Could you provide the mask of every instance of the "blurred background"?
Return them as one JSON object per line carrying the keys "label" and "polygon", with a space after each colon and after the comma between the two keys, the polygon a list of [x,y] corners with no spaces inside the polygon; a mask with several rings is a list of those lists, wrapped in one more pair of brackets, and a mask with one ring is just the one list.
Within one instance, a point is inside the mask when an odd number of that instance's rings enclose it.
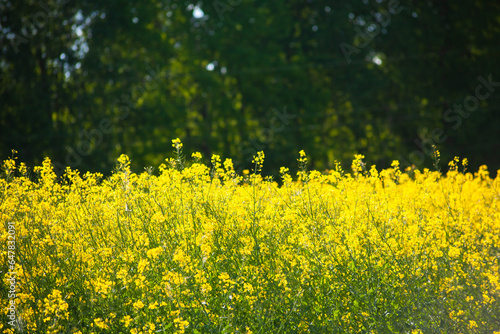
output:
{"label": "blurred background", "polygon": [[471,171],[486,163],[493,174],[500,166],[500,1],[442,0],[417,1],[377,0],[350,1],[290,0],[128,1],[0,0],[0,159],[5,160],[15,148],[20,161],[38,165],[48,155],[60,173],[67,164],[82,171],[111,172],[119,154],[128,153],[137,172],[150,165],[156,167],[172,154],[172,138],[181,138],[187,159],[195,151],[200,151],[207,163],[213,153],[234,160],[237,170],[250,168],[252,156],[262,149],[266,155],[265,170],[277,172],[280,166],[297,167],[298,150],[304,149],[310,158],[310,168],[329,169],[337,159],[347,170],[355,153],[365,154],[367,164],[386,169],[397,158],[403,166],[432,167],[431,146],[436,143],[441,152],[443,170],[454,156],[468,157]]}

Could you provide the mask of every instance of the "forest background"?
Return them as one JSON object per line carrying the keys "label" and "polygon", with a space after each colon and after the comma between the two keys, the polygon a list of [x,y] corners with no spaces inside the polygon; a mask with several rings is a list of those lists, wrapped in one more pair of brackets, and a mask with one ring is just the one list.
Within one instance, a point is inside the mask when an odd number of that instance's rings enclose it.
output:
{"label": "forest background", "polygon": [[493,172],[500,168],[500,1],[435,0],[425,1],[314,1],[213,0],[207,1],[83,1],[79,0],[1,1],[0,8],[0,156],[5,160],[15,148],[20,160],[34,166],[49,156],[60,174],[66,165],[85,171],[110,173],[118,156],[123,152],[131,157],[133,170],[139,171],[150,165],[156,167],[172,154],[172,138],[181,138],[187,155],[199,150],[207,163],[213,153],[234,160],[237,170],[250,168],[253,155],[262,150],[266,153],[265,171],[277,173],[280,166],[294,166],[299,149],[304,149],[310,158],[312,169],[330,169],[337,159],[347,168],[355,153],[365,154],[367,163],[386,169],[395,158],[405,167],[413,165],[419,169],[432,166],[432,145],[437,145],[445,162],[456,156],[467,157],[472,171],[486,163]]}

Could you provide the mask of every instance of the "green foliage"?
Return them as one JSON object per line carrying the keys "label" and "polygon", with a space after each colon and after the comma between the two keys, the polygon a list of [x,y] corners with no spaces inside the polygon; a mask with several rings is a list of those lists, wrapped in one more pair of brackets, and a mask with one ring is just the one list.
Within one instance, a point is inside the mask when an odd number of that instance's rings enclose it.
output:
{"label": "green foliage", "polygon": [[[132,157],[132,166],[159,165],[170,146],[169,138],[179,137],[190,147],[208,157],[213,153],[234,157],[236,170],[250,169],[252,156],[263,149],[267,154],[269,171],[294,161],[293,148],[300,147],[311,153],[311,168],[332,168],[335,160],[347,164],[354,153],[364,154],[379,166],[388,166],[395,157],[407,165],[432,166],[432,143],[449,154],[442,159],[449,160],[456,155],[469,156],[472,169],[486,162],[494,170],[500,167],[500,158],[491,152],[498,152],[499,102],[500,87],[493,85],[493,91],[470,112],[454,112],[454,104],[466,105],[468,96],[475,96],[480,76],[500,82],[500,71],[497,65],[500,3],[490,1],[429,1],[425,2],[389,1],[338,2],[324,1],[183,1],[32,1],[1,3],[0,101],[0,154],[6,158],[12,149],[17,149],[21,158],[32,165],[51,155],[60,173],[66,165],[92,171],[110,171],[117,156],[124,152]],[[376,22],[379,27],[368,37],[369,26]],[[199,8],[204,16],[194,16]],[[436,129],[444,134],[436,137]]]}

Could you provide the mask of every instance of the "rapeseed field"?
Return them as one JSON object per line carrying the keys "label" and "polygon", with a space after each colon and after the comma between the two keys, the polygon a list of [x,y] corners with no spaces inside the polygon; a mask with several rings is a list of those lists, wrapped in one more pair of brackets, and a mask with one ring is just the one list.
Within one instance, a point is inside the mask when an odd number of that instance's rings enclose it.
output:
{"label": "rapeseed field", "polygon": [[112,176],[105,178],[99,173],[81,173],[68,168],[62,178],[55,176],[49,158],[29,174],[25,165],[12,158],[4,162],[5,177],[0,178],[1,308],[0,332],[7,333],[433,333],[500,333],[500,173],[492,180],[485,165],[473,173],[466,171],[466,160],[450,162],[446,172],[423,170],[400,171],[397,160],[386,170],[366,166],[358,154],[347,172],[338,163],[335,169],[325,172],[307,171],[307,155],[301,150],[298,157],[299,172],[293,176],[286,167],[280,169],[281,181],[264,177],[261,172],[265,157],[262,151],[254,158],[254,169],[238,176],[231,160],[212,155],[210,166],[200,163],[200,152],[184,159],[180,139],[172,143],[176,154],[160,166],[158,176],[148,170],[138,174],[131,171],[129,157],[122,155]]}

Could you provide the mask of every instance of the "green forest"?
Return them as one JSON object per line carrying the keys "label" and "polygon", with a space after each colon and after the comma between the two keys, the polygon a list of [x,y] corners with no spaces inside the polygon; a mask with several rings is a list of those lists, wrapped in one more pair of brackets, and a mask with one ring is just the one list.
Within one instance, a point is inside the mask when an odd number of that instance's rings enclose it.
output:
{"label": "green forest", "polygon": [[181,138],[187,159],[198,150],[207,163],[213,153],[233,160],[237,171],[250,167],[253,156],[260,150],[266,153],[265,170],[276,171],[281,166],[293,166],[301,148],[309,155],[311,168],[323,170],[332,168],[337,160],[348,167],[355,154],[364,154],[368,163],[384,169],[397,159],[403,167],[432,168],[432,146],[437,145],[444,161],[451,161],[454,156],[467,157],[472,171],[484,164],[494,173],[500,166],[500,1],[431,0],[427,1],[379,0],[348,1],[294,0],[289,1],[233,0],[187,1],[0,0],[0,151],[2,160],[11,156],[14,148],[19,159],[33,166],[50,157],[59,175],[67,165],[82,171],[110,173],[121,153],[129,155],[134,170],[139,171],[148,166],[157,167],[172,154],[172,139]]}

